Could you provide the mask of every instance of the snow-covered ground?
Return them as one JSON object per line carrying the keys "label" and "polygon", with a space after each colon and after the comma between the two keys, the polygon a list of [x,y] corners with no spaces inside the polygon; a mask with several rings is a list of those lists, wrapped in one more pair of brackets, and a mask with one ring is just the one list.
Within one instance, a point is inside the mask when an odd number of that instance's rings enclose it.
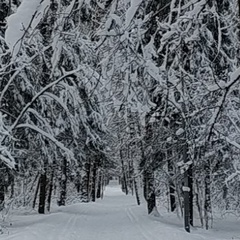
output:
{"label": "snow-covered ground", "polygon": [[240,239],[240,233],[239,222],[220,221],[216,224],[215,228],[208,231],[198,228],[193,228],[191,234],[186,233],[183,229],[181,220],[176,218],[176,215],[169,215],[162,214],[158,217],[147,216],[145,205],[137,206],[135,202],[135,198],[131,196],[124,196],[116,182],[112,182],[106,189],[104,200],[99,200],[95,203],[84,204],[84,203],[54,209],[52,213],[44,215],[32,214],[13,215],[4,232],[0,237],[1,240],[183,240],[207,240]]}

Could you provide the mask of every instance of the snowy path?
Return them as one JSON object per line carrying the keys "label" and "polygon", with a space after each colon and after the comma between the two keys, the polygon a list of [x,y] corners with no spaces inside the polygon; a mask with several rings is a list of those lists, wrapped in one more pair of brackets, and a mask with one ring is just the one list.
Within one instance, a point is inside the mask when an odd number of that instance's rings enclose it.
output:
{"label": "snowy path", "polygon": [[0,235],[0,239],[7,240],[178,240],[182,239],[187,240],[201,240],[206,239],[210,240],[217,239],[231,239],[231,237],[227,238],[221,238],[219,232],[217,236],[212,232],[208,232],[201,230],[195,230],[192,234],[188,234],[183,230],[181,225],[177,224],[164,222],[162,218],[147,217],[145,208],[142,206],[136,206],[135,198],[131,196],[125,196],[121,191],[119,186],[115,185],[110,185],[106,190],[106,194],[103,200],[99,200],[97,203],[77,204],[70,206],[58,208],[55,212],[45,215],[37,215],[39,214],[20,216],[15,216],[15,220],[12,221],[12,226],[8,227],[9,234]]}

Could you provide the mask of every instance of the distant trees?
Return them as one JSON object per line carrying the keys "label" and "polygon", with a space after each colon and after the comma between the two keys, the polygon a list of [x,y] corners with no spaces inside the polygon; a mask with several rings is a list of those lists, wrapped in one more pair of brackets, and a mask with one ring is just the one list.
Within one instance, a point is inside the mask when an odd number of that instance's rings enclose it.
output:
{"label": "distant trees", "polygon": [[[169,195],[172,211],[176,207],[184,210],[186,231],[190,231],[189,225],[193,225],[193,207],[198,208],[202,224],[208,229],[212,215],[213,199],[216,192],[211,191],[220,179],[214,176],[220,174],[224,178],[219,172],[225,161],[225,153],[230,151],[229,143],[238,146],[237,142],[229,139],[237,126],[238,116],[227,122],[225,114],[232,112],[227,110],[232,99],[232,91],[238,83],[239,77],[239,62],[238,58],[239,44],[238,28],[239,24],[236,12],[236,1],[206,1],[130,1],[126,3],[119,0],[117,9],[114,0],[104,27],[99,34],[102,38],[102,44],[109,49],[108,57],[104,63],[104,68],[107,76],[112,78],[114,102],[121,106],[121,110],[127,115],[127,109],[137,112],[141,120],[141,132],[139,149],[142,145],[141,161],[137,161],[139,170],[143,176],[143,188],[144,194],[149,206],[147,212],[151,213],[155,205],[156,184],[159,180],[156,175],[161,176],[169,182]],[[228,126],[224,131],[223,121]],[[121,151],[120,159],[125,154]],[[235,104],[234,110],[236,114],[237,109]]]}

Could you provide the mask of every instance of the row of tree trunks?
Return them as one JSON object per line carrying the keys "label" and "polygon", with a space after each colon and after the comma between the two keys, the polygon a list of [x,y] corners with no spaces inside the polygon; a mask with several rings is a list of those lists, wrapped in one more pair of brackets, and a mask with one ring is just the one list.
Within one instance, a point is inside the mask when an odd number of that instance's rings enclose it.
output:
{"label": "row of tree trunks", "polygon": [[95,157],[94,161],[90,163],[86,163],[85,165],[85,169],[84,170],[85,174],[82,178],[82,182],[80,183],[81,187],[81,199],[83,202],[87,202],[91,201],[95,202],[97,198],[101,198],[103,197],[104,185],[106,184],[105,181],[104,175],[101,169],[100,168],[100,164],[99,158]]}
{"label": "row of tree trunks", "polygon": [[[103,198],[104,177],[102,171],[99,170],[98,164],[96,161],[91,169],[91,164],[86,164],[85,167],[87,167],[86,172],[85,181],[81,182],[81,190],[84,195],[84,200],[90,201],[90,195],[92,201],[96,201],[96,198]],[[41,173],[37,184],[35,193],[33,201],[33,208],[35,208],[38,194],[39,196],[39,200],[38,211],[40,214],[44,214],[46,209],[50,211],[51,202],[54,185],[54,167],[52,167],[51,170],[47,169],[42,173]],[[60,194],[58,204],[60,206],[66,206],[67,186],[68,179],[67,172],[67,161],[65,157],[62,162],[61,173],[62,175],[59,181],[59,188]]]}

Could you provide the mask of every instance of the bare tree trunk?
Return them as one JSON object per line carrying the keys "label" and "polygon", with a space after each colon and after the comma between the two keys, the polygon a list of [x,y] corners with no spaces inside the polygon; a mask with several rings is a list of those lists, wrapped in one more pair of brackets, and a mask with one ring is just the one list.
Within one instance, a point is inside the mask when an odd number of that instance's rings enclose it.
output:
{"label": "bare tree trunk", "polygon": [[54,169],[52,169],[51,174],[49,185],[49,190],[47,202],[47,211],[50,212],[51,203],[53,188],[54,171]]}
{"label": "bare tree trunk", "polygon": [[66,204],[67,187],[67,160],[64,156],[62,164],[62,176],[60,182],[60,198],[58,202],[58,205],[61,206],[65,206]]}
{"label": "bare tree trunk", "polygon": [[188,179],[189,187],[189,191],[190,189],[189,196],[189,209],[190,221],[190,225],[193,226],[193,178],[192,174],[193,176],[192,170],[193,172],[192,168],[192,164],[191,164],[188,169],[188,175],[189,181]]}
{"label": "bare tree trunk", "polygon": [[129,185],[132,195],[134,195],[134,189],[133,174],[133,167],[131,163],[129,163],[129,178],[128,176],[129,181]]}
{"label": "bare tree trunk", "polygon": [[91,190],[91,179],[92,181],[91,177],[91,173],[92,175],[91,170],[92,170],[91,167],[92,169],[91,163],[88,163],[87,174],[87,202],[91,201],[90,200]]}
{"label": "bare tree trunk", "polygon": [[75,182],[75,184],[77,191],[77,193],[80,193],[81,187],[81,174],[78,170],[77,172],[76,178]]}
{"label": "bare tree trunk", "polygon": [[4,165],[5,164],[0,163],[0,210],[1,212],[4,208],[5,196],[5,181],[6,169]]}
{"label": "bare tree trunk", "polygon": [[47,180],[46,171],[40,175],[40,187],[39,202],[39,206],[38,210],[39,214],[44,214],[45,212],[45,204],[46,194],[46,190]]}
{"label": "bare tree trunk", "polygon": [[144,195],[146,198],[147,204],[148,214],[151,214],[154,209],[156,206],[155,185],[154,187],[154,174],[152,169],[151,169],[144,170],[144,174],[143,172],[144,178]]}
{"label": "bare tree trunk", "polygon": [[36,202],[39,190],[41,178],[41,175],[38,180],[35,192],[33,202],[32,208],[34,209],[36,205]]}
{"label": "bare tree trunk", "polygon": [[97,175],[97,164],[98,163],[94,162],[93,170],[92,179],[92,189],[91,193],[92,197],[92,201],[95,202],[96,200],[96,191]]}
{"label": "bare tree trunk", "polygon": [[101,178],[101,199],[103,199],[104,194],[104,190],[105,184],[104,186],[105,181],[104,178],[105,180],[105,175],[103,174]]}
{"label": "bare tree trunk", "polygon": [[173,179],[172,178],[174,174],[173,173],[173,166],[171,161],[169,159],[168,161],[168,172],[170,176],[169,185],[169,192],[170,204],[170,208],[171,212],[174,212],[176,208],[175,190],[175,186],[173,182]]}
{"label": "bare tree trunk", "polygon": [[201,224],[202,228],[204,226],[203,219],[203,213],[201,205],[202,206],[200,199],[199,198],[200,189],[199,191],[199,184],[197,180],[196,181],[196,191],[197,189],[196,198],[196,203],[198,210]]}
{"label": "bare tree trunk", "polygon": [[10,198],[13,198],[14,197],[14,193],[15,181],[14,175],[12,175],[11,178],[11,193]]}
{"label": "bare tree trunk", "polygon": [[97,193],[96,197],[99,198],[101,198],[101,193],[102,189],[101,184],[102,186],[101,182],[102,184],[102,175],[100,171],[99,174],[97,185]]}
{"label": "bare tree trunk", "polygon": [[[184,185],[183,189],[184,195],[184,226],[186,231],[189,232],[190,232],[190,212],[189,195],[190,190],[189,185],[189,179],[188,170],[185,170],[184,175]],[[187,153],[187,146],[186,139],[184,139],[183,148],[183,157],[184,163],[188,162]]]}
{"label": "bare tree trunk", "polygon": [[140,205],[140,200],[138,188],[137,182],[135,177],[133,180],[135,193],[136,197],[137,204]]}
{"label": "bare tree trunk", "polygon": [[4,207],[5,196],[4,185],[3,183],[0,183],[0,211],[2,211]]}
{"label": "bare tree trunk", "polygon": [[205,183],[204,181],[205,187],[205,192],[204,209],[205,227],[207,229],[209,229],[209,221],[211,217],[211,198],[210,181],[210,165],[209,160],[204,167],[205,173]]}
{"label": "bare tree trunk", "polygon": [[238,4],[239,16],[240,18],[240,0],[238,0]]}
{"label": "bare tree trunk", "polygon": [[89,200],[89,194],[90,182],[89,184],[90,178],[89,180],[90,176],[90,169],[91,167],[89,162],[86,162],[84,165],[84,167],[82,175],[83,177],[82,176],[81,187],[81,201],[84,202],[89,202],[90,198]]}
{"label": "bare tree trunk", "polygon": [[122,189],[124,193],[125,191],[126,195],[128,195],[128,188],[126,174],[124,166],[123,156],[122,153],[122,149],[120,149],[120,156],[122,168]]}

